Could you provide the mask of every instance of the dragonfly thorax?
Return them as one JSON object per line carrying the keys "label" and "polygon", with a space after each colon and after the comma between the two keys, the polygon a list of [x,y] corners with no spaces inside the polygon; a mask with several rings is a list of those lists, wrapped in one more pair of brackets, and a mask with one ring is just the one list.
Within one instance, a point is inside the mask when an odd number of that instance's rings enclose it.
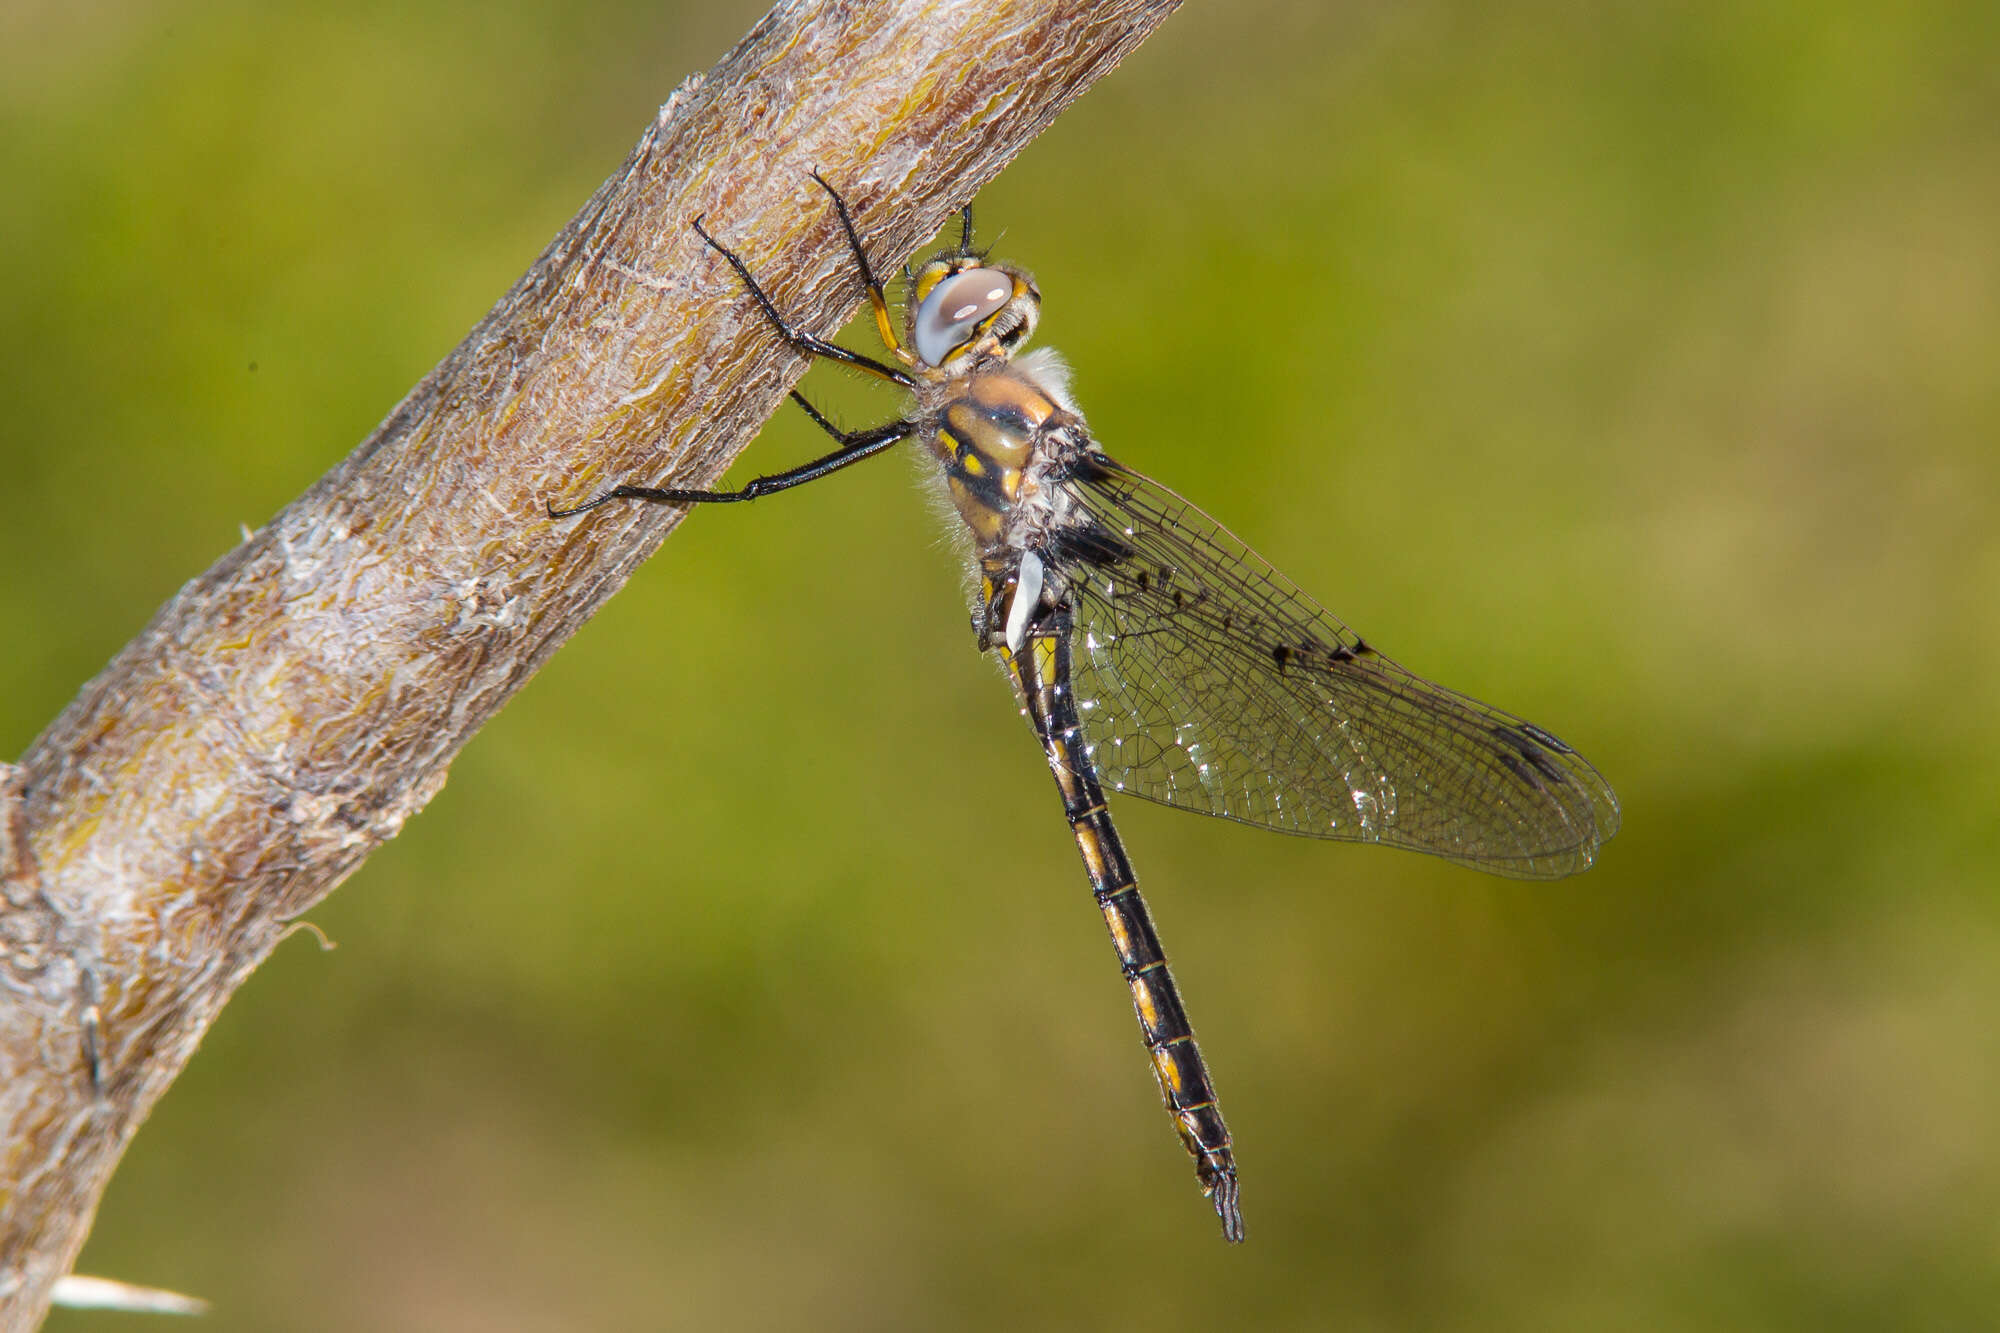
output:
{"label": "dragonfly thorax", "polygon": [[978,557],[1013,557],[1039,543],[1066,513],[1058,475],[1080,450],[1089,448],[1087,428],[1068,400],[1066,370],[1053,352],[1043,349],[1011,363],[981,356],[966,372],[919,387],[918,433],[938,462],[950,501],[971,533]]}

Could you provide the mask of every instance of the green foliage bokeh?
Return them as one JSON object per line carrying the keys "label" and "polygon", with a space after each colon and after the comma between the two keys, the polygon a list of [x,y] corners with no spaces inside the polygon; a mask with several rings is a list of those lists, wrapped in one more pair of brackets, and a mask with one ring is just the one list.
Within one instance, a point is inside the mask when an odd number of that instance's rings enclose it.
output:
{"label": "green foliage bokeh", "polygon": [[[1250,1244],[1224,1248],[1162,1114],[1040,758],[966,630],[957,571],[908,467],[886,461],[749,509],[700,515],[467,751],[439,800],[312,917],[339,949],[293,940],[244,988],[120,1168],[82,1268],[211,1297],[210,1328],[882,1328],[1835,1329],[1979,1326],[2000,1299],[1996,742],[2000,742],[2000,245],[2000,22],[1989,5],[1191,5],[980,195],[981,234],[1036,270],[1081,400],[1110,451],[1194,498],[1401,661],[1546,724],[1597,760],[1625,799],[1628,827],[1582,879],[1523,886],[1379,850],[1313,845],[1142,807],[1119,811],[1239,1137]],[[0,20],[0,486],[1,754],[15,755],[165,598],[332,465],[464,334],[626,151],[673,83],[719,56],[760,7],[513,4],[489,6],[29,6]],[[781,416],[735,475],[803,459],[820,441]],[[854,422],[895,406],[824,369],[812,382]]]}

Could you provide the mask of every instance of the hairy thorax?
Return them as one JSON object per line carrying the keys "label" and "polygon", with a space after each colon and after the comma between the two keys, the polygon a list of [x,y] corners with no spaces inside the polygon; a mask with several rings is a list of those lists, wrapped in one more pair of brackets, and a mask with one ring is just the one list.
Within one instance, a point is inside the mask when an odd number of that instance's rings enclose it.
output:
{"label": "hairy thorax", "polygon": [[1053,353],[1043,350],[1009,361],[993,357],[960,375],[919,387],[920,436],[937,461],[951,502],[973,537],[976,555],[987,557],[1033,549],[1064,519],[1062,492],[1054,485],[1080,457],[1095,450],[1083,421],[1069,399],[1066,369]]}

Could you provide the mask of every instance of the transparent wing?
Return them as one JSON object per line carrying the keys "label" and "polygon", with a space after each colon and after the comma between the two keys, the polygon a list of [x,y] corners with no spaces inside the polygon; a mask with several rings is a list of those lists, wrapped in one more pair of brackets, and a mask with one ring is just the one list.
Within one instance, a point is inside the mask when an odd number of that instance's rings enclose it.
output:
{"label": "transparent wing", "polygon": [[1620,824],[1617,798],[1592,765],[1551,734],[1521,719],[1425,680],[1383,656],[1197,507],[1144,477],[1095,454],[1062,483],[1074,506],[1049,552],[1073,609],[1073,681],[1092,763],[1105,787],[1180,808],[1308,836],[1381,843],[1426,852],[1501,875],[1550,879],[1583,870]]}

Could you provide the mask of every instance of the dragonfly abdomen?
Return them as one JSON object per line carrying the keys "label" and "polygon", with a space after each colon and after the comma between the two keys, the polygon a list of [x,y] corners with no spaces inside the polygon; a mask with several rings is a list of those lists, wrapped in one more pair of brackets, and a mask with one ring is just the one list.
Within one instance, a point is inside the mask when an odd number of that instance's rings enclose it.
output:
{"label": "dragonfly abdomen", "polygon": [[1017,655],[1000,646],[1041,739],[1097,903],[1113,943],[1163,1099],[1230,1241],[1243,1239],[1236,1166],[1230,1137],[1214,1087],[1149,912],[1083,746],[1070,674],[1069,616],[1064,608]]}

